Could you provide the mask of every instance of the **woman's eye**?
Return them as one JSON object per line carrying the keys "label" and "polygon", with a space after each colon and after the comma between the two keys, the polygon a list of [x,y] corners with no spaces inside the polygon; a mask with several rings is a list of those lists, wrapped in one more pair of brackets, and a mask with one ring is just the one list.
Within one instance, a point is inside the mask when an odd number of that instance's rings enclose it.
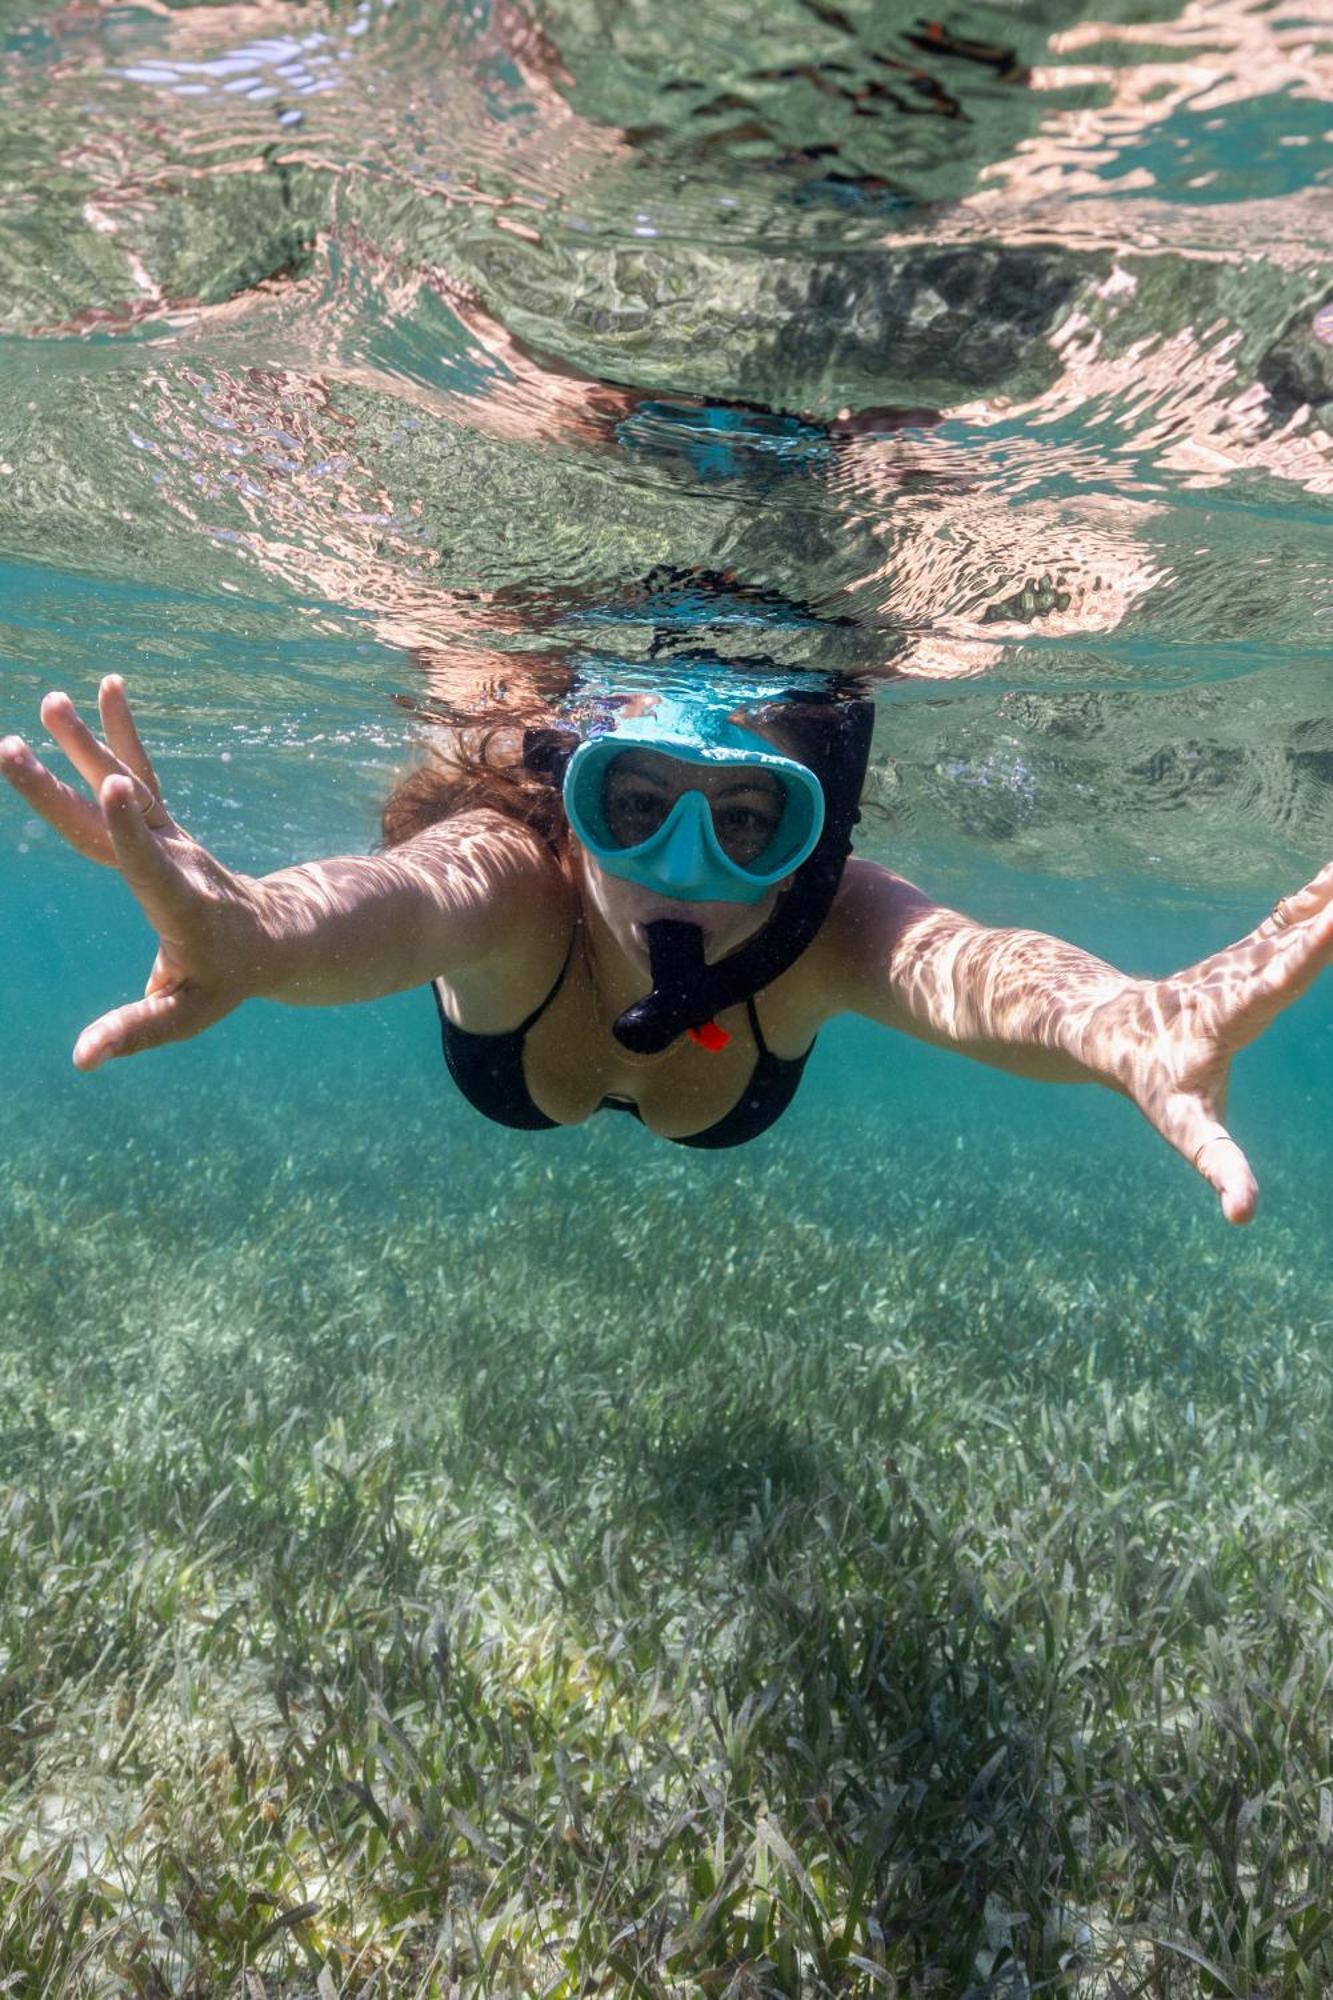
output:
{"label": "woman's eye", "polygon": [[776,830],[777,820],[772,814],[759,809],[744,807],[727,808],[717,817],[721,828],[737,835],[767,836]]}
{"label": "woman's eye", "polygon": [[649,837],[658,830],[668,811],[668,804],[653,788],[625,785],[609,789],[605,806],[608,826],[622,843],[633,844]]}
{"label": "woman's eye", "polygon": [[629,792],[625,791],[617,792],[612,801],[613,807],[616,812],[643,817],[661,810],[661,801],[657,795],[647,790]]}

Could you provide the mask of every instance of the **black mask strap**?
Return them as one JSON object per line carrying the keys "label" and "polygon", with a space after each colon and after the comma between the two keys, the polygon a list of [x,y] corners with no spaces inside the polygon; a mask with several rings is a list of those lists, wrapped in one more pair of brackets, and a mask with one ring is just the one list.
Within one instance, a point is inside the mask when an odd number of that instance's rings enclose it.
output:
{"label": "black mask strap", "polygon": [[582,740],[579,731],[570,724],[545,727],[526,727],[523,732],[521,758],[523,767],[557,789],[561,787],[567,765]]}

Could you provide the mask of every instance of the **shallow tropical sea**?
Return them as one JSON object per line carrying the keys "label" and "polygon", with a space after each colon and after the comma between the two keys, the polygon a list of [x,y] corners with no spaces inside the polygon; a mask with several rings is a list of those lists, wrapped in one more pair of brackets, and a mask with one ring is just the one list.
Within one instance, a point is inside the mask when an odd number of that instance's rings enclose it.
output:
{"label": "shallow tropical sea", "polygon": [[[150,937],[118,882],[78,861],[6,794],[0,843],[0,1990],[25,1995],[865,1994],[1321,1996],[1333,1989],[1333,1020],[1327,977],[1238,1064],[1228,1113],[1263,1190],[1245,1232],[1119,1099],[1023,1084],[849,1021],[824,1033],[795,1107],[743,1152],[681,1153],[623,1118],[533,1137],[488,1126],[449,1090],[427,994],[337,1013],[254,1006],[195,1043],[81,1078],[68,1053],[85,1021],[140,989]],[[1325,3],[897,6],[553,0],[547,5],[0,4],[0,727],[40,744],[39,695],[123,672],[177,816],[227,861],[254,872],[374,843],[379,803],[437,716],[599,674],[836,668],[872,679],[880,706],[862,847],[981,919],[1050,929],[1136,972],[1168,971],[1239,935],[1333,854],[1333,19]]]}

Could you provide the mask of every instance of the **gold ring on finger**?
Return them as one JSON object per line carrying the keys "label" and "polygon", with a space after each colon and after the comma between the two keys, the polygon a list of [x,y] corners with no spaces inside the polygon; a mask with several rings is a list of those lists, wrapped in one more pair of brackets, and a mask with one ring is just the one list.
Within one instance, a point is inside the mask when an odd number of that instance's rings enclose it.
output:
{"label": "gold ring on finger", "polygon": [[1271,912],[1271,920],[1275,926],[1280,929],[1288,926],[1293,921],[1286,897],[1281,897]]}
{"label": "gold ring on finger", "polygon": [[1203,1154],[1207,1148],[1223,1139],[1225,1135],[1218,1132],[1201,1142],[1197,1148],[1193,1157],[1193,1167],[1196,1172],[1201,1172],[1200,1160]]}

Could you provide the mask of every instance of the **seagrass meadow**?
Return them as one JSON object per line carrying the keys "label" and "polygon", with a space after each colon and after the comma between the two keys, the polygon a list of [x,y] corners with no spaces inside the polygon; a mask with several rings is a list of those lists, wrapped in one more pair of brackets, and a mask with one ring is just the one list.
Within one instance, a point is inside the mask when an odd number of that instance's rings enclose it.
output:
{"label": "seagrass meadow", "polygon": [[[1272,1161],[1262,1222],[1228,1233],[1205,1191],[1115,1101],[1018,1085],[925,1052],[897,1054],[878,1141],[846,1115],[865,1095],[870,1033],[824,1065],[793,1142],[703,1163],[615,1126],[534,1146],[440,1103],[421,1001],[349,1025],[322,1022],[327,1072],[291,1071],[292,1017],[161,1058],[170,1089],[146,1090],[143,1065],[57,1089],[40,1133],[6,1095],[0,1343],[0,1981],[22,1996],[868,1995],[1322,1996],[1333,1978],[1333,1407],[1326,1224],[1329,1181],[1310,1136]],[[1237,1116],[1275,1134],[1307,1095],[1308,1068],[1262,1060]]]}
{"label": "seagrass meadow", "polygon": [[[1261,1183],[1258,1218],[1243,1231],[1124,1101],[1093,1089],[1040,1089],[846,1019],[830,1023],[781,1122],[734,1153],[672,1148],[622,1116],[539,1134],[490,1127],[448,1085],[426,994],[341,1010],[244,1006],[190,1043],[76,1076],[68,1056],[85,1025],[143,992],[155,945],[124,884],[67,848],[29,789],[0,785],[0,2000],[1331,2000],[1333,1968],[1333,973],[1237,1061],[1225,1115]],[[1333,857],[1333,14],[1326,0],[382,0],[0,0],[0,728],[77,781],[38,717],[49,690],[90,716],[101,676],[119,672],[172,815],[226,867],[252,876],[373,848],[390,791],[437,744],[496,719],[594,728],[638,697],[714,683],[872,695],[878,707],[857,848],[983,924],[1043,929],[1136,974],[1169,974],[1238,939]]]}

